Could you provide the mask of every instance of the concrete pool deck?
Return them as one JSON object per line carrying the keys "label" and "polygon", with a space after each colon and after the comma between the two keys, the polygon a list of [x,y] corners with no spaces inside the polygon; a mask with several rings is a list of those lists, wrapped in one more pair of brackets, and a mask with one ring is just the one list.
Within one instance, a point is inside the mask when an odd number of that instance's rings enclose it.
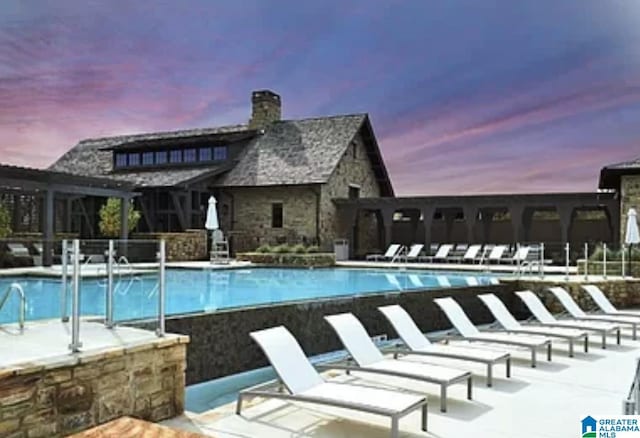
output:
{"label": "concrete pool deck", "polygon": [[[336,379],[371,384],[404,390],[423,391],[429,395],[429,433],[420,432],[420,420],[417,412],[400,421],[401,437],[418,437],[458,438],[466,436],[480,438],[510,438],[524,436],[534,436],[538,438],[566,438],[580,435],[580,420],[588,415],[621,414],[622,402],[626,397],[635,371],[636,361],[640,354],[640,343],[624,338],[622,346],[612,346],[606,350],[592,348],[589,354],[579,353],[572,359],[561,352],[555,353],[553,362],[541,361],[538,368],[532,369],[520,361],[513,367],[511,380],[504,378],[503,367],[496,368],[494,388],[487,388],[483,378],[474,376],[474,401],[466,401],[464,385],[451,387],[449,398],[450,407],[448,413],[439,413],[438,386],[407,381],[384,379],[379,377],[362,379],[356,375],[348,376],[334,372],[327,375]],[[189,413],[161,423],[171,427],[220,438],[256,437],[373,438],[389,437],[389,421],[385,418],[315,405],[293,404],[280,401],[256,399],[246,404],[242,417],[234,415],[234,403],[200,414]],[[448,362],[454,366],[466,368],[481,374],[483,368],[459,362]]]}

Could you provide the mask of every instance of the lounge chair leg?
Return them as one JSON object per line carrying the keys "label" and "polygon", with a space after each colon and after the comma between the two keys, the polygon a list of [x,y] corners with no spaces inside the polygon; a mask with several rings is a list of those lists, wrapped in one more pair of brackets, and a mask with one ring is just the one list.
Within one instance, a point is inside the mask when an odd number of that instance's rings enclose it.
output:
{"label": "lounge chair leg", "polygon": [[621,343],[621,329],[619,328],[618,327],[616,335],[617,337],[617,344],[620,345]]}
{"label": "lounge chair leg", "polygon": [[634,323],[632,326],[632,338],[633,340],[637,340],[637,335],[636,337],[637,329],[637,325]]}
{"label": "lounge chair leg", "polygon": [[584,340],[584,352],[587,353],[588,353],[589,345],[589,340],[588,335],[585,335]]}
{"label": "lounge chair leg", "polygon": [[487,366],[487,387],[491,387],[492,385],[493,372],[491,363],[490,362]]}
{"label": "lounge chair leg", "polygon": [[536,357],[537,353],[535,347],[532,347],[531,350],[531,367],[534,368],[536,367]]}
{"label": "lounge chair leg", "polygon": [[391,418],[391,438],[399,438],[399,431],[398,422],[398,418],[394,416],[394,417]]}
{"label": "lounge chair leg", "polygon": [[472,376],[470,376],[467,381],[467,398],[468,400],[472,400],[473,385],[472,382]]}
{"label": "lounge chair leg", "polygon": [[509,356],[506,360],[506,377],[509,378],[511,377],[511,359]]}
{"label": "lounge chair leg", "polygon": [[441,385],[441,402],[440,411],[442,412],[446,412],[446,408],[447,402],[446,404],[447,392],[447,388],[445,384]]}
{"label": "lounge chair leg", "polygon": [[574,341],[573,339],[569,339],[569,357],[573,358],[574,356]]}
{"label": "lounge chair leg", "polygon": [[603,331],[602,336],[602,349],[606,349],[606,332]]}
{"label": "lounge chair leg", "polygon": [[552,361],[552,345],[550,341],[547,345],[547,359],[548,361]]}
{"label": "lounge chair leg", "polygon": [[421,425],[422,430],[426,432],[427,430],[427,415],[428,407],[426,403],[422,406],[421,413]]}
{"label": "lounge chair leg", "polygon": [[241,394],[239,394],[238,397],[236,407],[236,413],[237,415],[241,415],[242,404],[243,398]]}

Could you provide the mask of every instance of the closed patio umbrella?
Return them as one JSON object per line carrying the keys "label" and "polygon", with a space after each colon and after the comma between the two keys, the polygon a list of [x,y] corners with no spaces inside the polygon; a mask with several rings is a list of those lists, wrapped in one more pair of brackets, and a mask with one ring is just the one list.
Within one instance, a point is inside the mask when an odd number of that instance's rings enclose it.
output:
{"label": "closed patio umbrella", "polygon": [[216,206],[217,202],[214,196],[210,196],[208,203],[208,207],[205,226],[206,229],[211,231],[219,229],[219,224],[217,210]]}
{"label": "closed patio umbrella", "polygon": [[629,272],[631,276],[631,251],[632,245],[640,243],[640,234],[637,221],[637,214],[635,208],[630,208],[627,214],[627,224],[625,238],[625,242],[629,248]]}

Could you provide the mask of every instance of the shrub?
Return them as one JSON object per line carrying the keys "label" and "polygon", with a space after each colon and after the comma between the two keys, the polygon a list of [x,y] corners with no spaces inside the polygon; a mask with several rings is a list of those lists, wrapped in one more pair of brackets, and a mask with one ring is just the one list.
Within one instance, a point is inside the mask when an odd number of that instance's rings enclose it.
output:
{"label": "shrub", "polygon": [[258,247],[256,250],[257,253],[263,253],[263,254],[267,253],[271,253],[273,250],[273,248],[269,245],[265,244]]}
{"label": "shrub", "polygon": [[295,245],[290,249],[292,253],[301,254],[303,254],[307,252],[307,248],[302,244],[298,244],[296,245]]}
{"label": "shrub", "polygon": [[5,238],[9,236],[12,232],[11,227],[11,218],[8,209],[4,206],[0,204],[0,238]]}
{"label": "shrub", "polygon": [[283,254],[291,252],[289,245],[283,244],[281,245],[279,245],[272,248],[272,253],[281,254]]}
{"label": "shrub", "polygon": [[312,246],[307,247],[307,253],[318,253],[320,252],[320,248],[316,245],[312,245]]}
{"label": "shrub", "polygon": [[[120,219],[121,201],[116,198],[108,198],[106,203],[101,208],[99,212],[100,221],[99,224],[99,228],[102,235],[106,237],[120,237]],[[128,231],[130,232],[135,229],[141,217],[140,211],[135,210],[132,202],[129,203],[128,218]]]}

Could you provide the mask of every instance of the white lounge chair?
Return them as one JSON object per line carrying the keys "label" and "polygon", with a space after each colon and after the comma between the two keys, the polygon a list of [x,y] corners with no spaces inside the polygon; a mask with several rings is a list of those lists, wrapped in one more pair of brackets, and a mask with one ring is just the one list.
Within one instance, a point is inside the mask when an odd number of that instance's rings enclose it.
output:
{"label": "white lounge chair", "polygon": [[502,261],[504,255],[507,250],[507,246],[505,245],[495,245],[491,250],[489,254],[486,258],[485,260],[489,263],[493,262],[497,262],[498,263]]}
{"label": "white lounge chair", "polygon": [[421,258],[420,260],[425,260],[429,262],[431,262],[441,260],[446,260],[454,246],[453,244],[442,244],[438,249],[438,250],[434,256]]}
{"label": "white lounge chair", "polygon": [[358,319],[352,313],[344,313],[329,316],[325,316],[325,320],[330,324],[335,331],[352,358],[358,366],[357,370],[363,372],[411,379],[433,383],[440,385],[441,398],[440,403],[440,412],[446,412],[447,396],[447,389],[451,384],[467,381],[467,399],[472,400],[472,376],[471,372],[436,365],[385,358],[375,345]]}
{"label": "white lounge chair", "polygon": [[390,305],[378,308],[390,323],[408,350],[394,352],[397,358],[398,353],[440,357],[451,359],[481,363],[487,365],[487,386],[491,388],[493,379],[493,365],[501,361],[505,361],[506,369],[506,378],[510,377],[510,354],[507,352],[500,352],[475,348],[465,348],[461,346],[457,346],[431,343],[426,336],[422,333],[409,314],[400,305]]}
{"label": "white lounge chair", "polygon": [[383,255],[379,254],[371,254],[366,256],[367,261],[374,260],[372,261],[388,260],[392,260],[397,257],[403,247],[402,245],[398,244],[391,244]]}
{"label": "white lounge chair", "polygon": [[530,246],[520,246],[516,251],[511,258],[503,260],[505,261],[513,264],[522,263],[526,261],[529,255],[530,250]]}
{"label": "white lounge chair", "polygon": [[634,310],[620,310],[616,309],[613,305],[608,299],[602,290],[598,286],[594,285],[582,285],[582,287],[591,297],[596,304],[605,314],[609,315],[629,317],[636,317],[640,318],[640,310],[632,311]]}
{"label": "white lounge chair", "polygon": [[582,310],[565,289],[560,287],[550,287],[549,289],[560,302],[573,319],[580,321],[596,321],[626,325],[631,327],[632,331],[632,339],[637,340],[637,327],[640,322],[636,319],[628,317],[621,316],[588,314]]}
{"label": "white lounge chair", "polygon": [[424,244],[415,244],[411,245],[408,251],[405,255],[401,255],[400,258],[404,258],[405,262],[414,261],[418,261],[424,247]]}
{"label": "white lounge chair", "polygon": [[519,333],[548,336],[548,337],[564,339],[569,343],[569,357],[574,357],[574,342],[584,339],[584,353],[588,352],[588,333],[580,330],[567,328],[559,328],[523,325],[515,318],[500,299],[493,294],[483,294],[478,296],[488,308],[498,323],[502,326],[505,331],[512,333]]}
{"label": "white lounge chair", "polygon": [[449,257],[449,260],[463,263],[467,263],[472,264],[476,262],[481,251],[482,245],[478,244],[475,244],[468,247],[465,252],[463,256],[453,256]]}
{"label": "white lounge chair", "polygon": [[601,322],[594,322],[570,320],[558,320],[552,315],[537,296],[532,291],[520,291],[515,293],[524,303],[537,321],[544,326],[552,327],[571,328],[595,332],[601,335],[602,339],[602,348],[606,350],[606,338],[608,333],[616,333],[617,343],[621,343],[620,328],[618,325]]}
{"label": "white lounge chair", "polygon": [[7,249],[8,247],[10,253],[15,257],[31,257],[28,248],[21,243],[7,243]]}
{"label": "white lounge chair", "polygon": [[469,319],[465,312],[453,298],[448,297],[433,300],[443,311],[455,328],[464,339],[469,341],[509,345],[529,349],[531,353],[531,366],[536,368],[537,362],[537,348],[547,348],[547,360],[551,362],[552,354],[552,346],[551,341],[547,338],[536,336],[530,336],[492,332],[482,332],[477,329]]}
{"label": "white lounge chair", "polygon": [[253,332],[251,336],[264,352],[288,392],[277,392],[252,388],[240,391],[235,412],[240,416],[244,397],[258,397],[280,399],[296,402],[312,403],[349,409],[385,416],[391,418],[391,438],[399,438],[399,419],[421,408],[422,431],[427,431],[427,400],[424,396],[346,383],[329,382],[322,378],[308,360],[299,344],[285,327],[280,326],[269,329]]}

